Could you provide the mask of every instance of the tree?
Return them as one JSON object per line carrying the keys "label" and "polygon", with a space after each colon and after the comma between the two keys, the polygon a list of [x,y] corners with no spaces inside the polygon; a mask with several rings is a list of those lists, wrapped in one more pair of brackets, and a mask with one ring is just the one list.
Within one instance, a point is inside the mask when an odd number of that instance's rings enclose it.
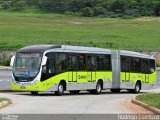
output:
{"label": "tree", "polygon": [[85,0],[72,0],[68,3],[68,7],[70,11],[74,12],[78,12],[82,10],[84,7],[85,9]]}
{"label": "tree", "polygon": [[83,16],[88,17],[92,17],[94,15],[93,10],[89,7],[87,7],[82,10]]}
{"label": "tree", "polygon": [[41,0],[39,3],[39,7],[42,11],[43,10],[50,12],[61,12],[64,13],[67,9],[68,11],[67,0]]}
{"label": "tree", "polygon": [[111,10],[115,12],[124,12],[128,7],[128,2],[125,0],[117,0],[113,1],[113,3],[111,5]]}
{"label": "tree", "polygon": [[160,3],[158,4],[157,4],[154,10],[156,15],[159,16],[160,16]]}
{"label": "tree", "polygon": [[102,7],[94,7],[94,15],[96,16],[100,15],[104,15],[106,13],[106,9]]}

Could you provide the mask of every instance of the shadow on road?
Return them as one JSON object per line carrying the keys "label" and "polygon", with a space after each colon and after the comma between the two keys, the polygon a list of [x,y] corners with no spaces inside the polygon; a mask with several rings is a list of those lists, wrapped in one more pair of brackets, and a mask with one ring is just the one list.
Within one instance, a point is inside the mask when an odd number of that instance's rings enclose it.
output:
{"label": "shadow on road", "polygon": [[[29,92],[15,92],[16,95],[33,96],[58,96],[54,94],[54,92],[49,93],[43,92],[41,92],[37,95],[33,95]],[[81,92],[78,94],[64,93],[63,96],[88,96],[86,95],[90,96],[91,95],[96,96],[98,95],[96,94],[92,94],[88,92]],[[123,94],[127,94],[125,95],[130,94],[136,94],[134,93],[130,93],[127,91],[122,91],[124,92],[117,93],[107,92],[103,92],[97,96],[105,95],[112,95],[115,94],[113,95]],[[142,93],[138,93],[141,94],[146,93],[144,92],[140,92]]]}

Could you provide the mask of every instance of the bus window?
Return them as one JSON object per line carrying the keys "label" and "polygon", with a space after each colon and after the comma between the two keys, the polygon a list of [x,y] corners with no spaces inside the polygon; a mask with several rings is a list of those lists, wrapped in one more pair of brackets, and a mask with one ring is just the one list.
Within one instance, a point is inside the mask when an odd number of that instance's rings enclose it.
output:
{"label": "bus window", "polygon": [[149,67],[150,73],[156,72],[155,71],[155,60],[149,60]]}
{"label": "bus window", "polygon": [[130,67],[130,72],[139,73],[141,73],[141,59],[139,58],[131,58]]}
{"label": "bus window", "polygon": [[78,70],[86,70],[86,56],[81,54],[78,56]]}
{"label": "bus window", "polygon": [[102,70],[106,71],[111,70],[111,56],[107,55],[108,56],[104,55],[99,55],[101,56],[97,56],[97,70]]}
{"label": "bus window", "polygon": [[56,73],[60,73],[64,71],[67,71],[68,67],[67,69],[67,58],[65,54],[55,54],[55,63]]}
{"label": "bus window", "polygon": [[129,68],[130,60],[128,57],[121,57],[121,71],[124,72],[129,72]]}
{"label": "bus window", "polygon": [[68,60],[68,70],[71,71],[76,71],[77,69],[77,56],[69,55],[67,56]]}
{"label": "bus window", "polygon": [[111,71],[112,70],[111,59],[111,55],[107,55],[106,58],[106,69]]}
{"label": "bus window", "polygon": [[96,61],[94,56],[88,56],[87,59],[87,68],[89,71],[93,71],[96,70]]}
{"label": "bus window", "polygon": [[149,69],[149,60],[142,60],[142,73],[148,74],[149,72],[150,74]]}

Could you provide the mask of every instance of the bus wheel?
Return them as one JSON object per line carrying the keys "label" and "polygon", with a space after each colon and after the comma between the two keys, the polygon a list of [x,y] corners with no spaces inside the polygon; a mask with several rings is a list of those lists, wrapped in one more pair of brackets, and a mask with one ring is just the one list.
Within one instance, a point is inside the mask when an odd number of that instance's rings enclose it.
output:
{"label": "bus wheel", "polygon": [[99,80],[96,86],[96,89],[94,91],[95,94],[100,94],[102,90],[102,84]]}
{"label": "bus wheel", "polygon": [[138,81],[135,86],[134,93],[139,93],[141,89],[141,85],[139,81]]}
{"label": "bus wheel", "polygon": [[111,89],[109,90],[113,93],[119,93],[120,91],[120,89]]}
{"label": "bus wheel", "polygon": [[31,91],[32,96],[33,95],[37,95],[38,93],[38,91]]}
{"label": "bus wheel", "polygon": [[72,91],[68,91],[72,94],[79,94],[80,91],[78,90],[74,90]]}
{"label": "bus wheel", "polygon": [[62,82],[60,83],[59,83],[58,87],[58,91],[55,92],[55,94],[59,96],[63,95],[64,91],[64,86]]}

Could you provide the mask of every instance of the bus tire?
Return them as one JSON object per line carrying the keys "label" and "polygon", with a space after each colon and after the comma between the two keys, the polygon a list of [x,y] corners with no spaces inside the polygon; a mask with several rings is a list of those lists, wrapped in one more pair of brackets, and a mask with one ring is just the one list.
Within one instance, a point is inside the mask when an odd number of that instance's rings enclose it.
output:
{"label": "bus tire", "polygon": [[141,83],[138,81],[135,86],[134,91],[134,93],[139,93],[141,89]]}
{"label": "bus tire", "polygon": [[102,87],[102,82],[100,81],[98,81],[96,87],[97,88],[93,91],[94,93],[95,94],[100,94],[103,88]]}
{"label": "bus tire", "polygon": [[72,90],[74,91],[68,91],[72,94],[79,94],[80,90]]}
{"label": "bus tire", "polygon": [[61,81],[58,86],[58,91],[55,92],[55,94],[59,96],[63,95],[65,86],[64,85]]}
{"label": "bus tire", "polygon": [[38,93],[38,91],[31,91],[30,93],[33,95],[37,95]]}
{"label": "bus tire", "polygon": [[119,93],[120,91],[120,89],[111,89],[109,90],[113,93]]}

